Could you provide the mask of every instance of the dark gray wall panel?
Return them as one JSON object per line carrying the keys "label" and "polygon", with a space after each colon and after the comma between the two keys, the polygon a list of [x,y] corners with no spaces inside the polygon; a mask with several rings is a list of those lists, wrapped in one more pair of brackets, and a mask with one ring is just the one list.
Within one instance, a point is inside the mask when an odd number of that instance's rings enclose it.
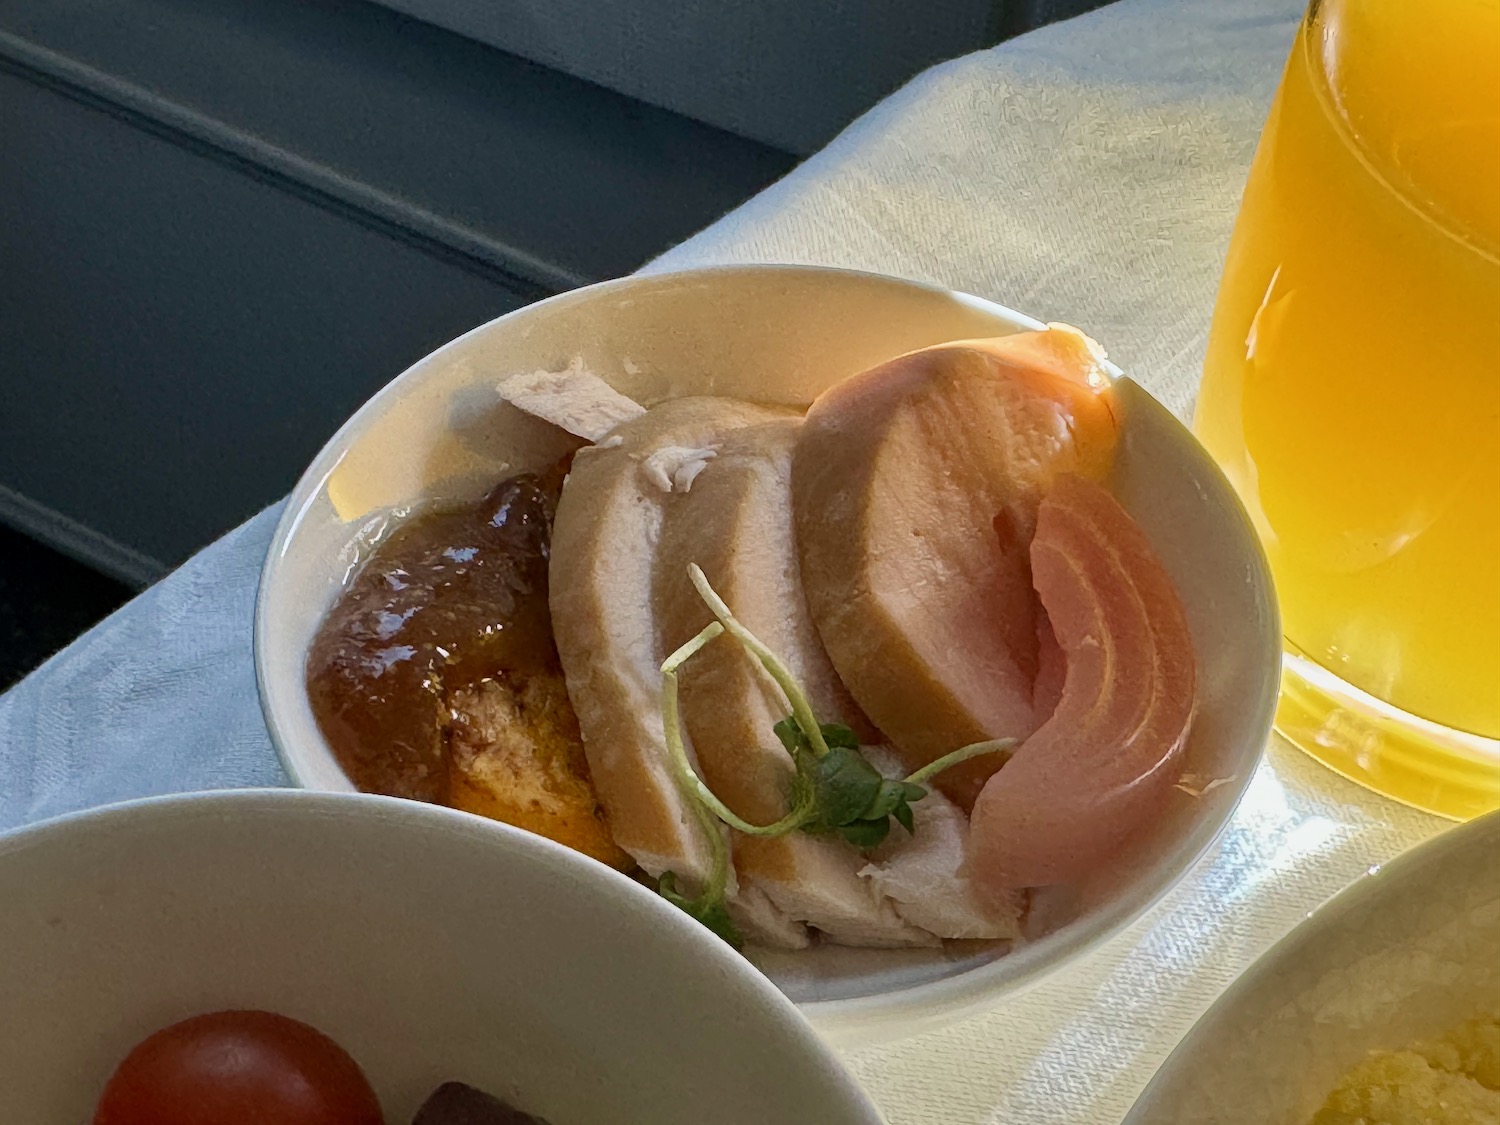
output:
{"label": "dark gray wall panel", "polygon": [[405,219],[544,285],[560,288],[627,272],[779,177],[795,163],[788,155],[360,0],[0,0],[0,56],[33,57],[36,69],[62,70],[77,84],[100,86],[154,118],[175,118],[266,167],[282,166],[365,209],[409,208]]}
{"label": "dark gray wall panel", "polygon": [[539,291],[487,278],[367,225],[14,76],[0,76],[0,484],[138,554],[114,559],[116,570],[170,565],[286,490],[306,461],[351,410],[404,367],[447,338],[536,297]]}
{"label": "dark gray wall panel", "polygon": [[793,152],[812,153],[858,115],[927,66],[993,44],[999,37],[1003,0],[717,0],[379,0],[385,4],[636,97]]}
{"label": "dark gray wall panel", "polygon": [[134,582],[150,579],[285,490],[321,442],[361,400],[420,355],[468,327],[551,292],[627,271],[707,223],[788,169],[790,156],[359,0],[0,0],[0,518]]}
{"label": "dark gray wall panel", "polygon": [[992,45],[1003,38],[1100,6],[1105,0],[767,0],[425,0],[377,0],[383,4],[498,47],[779,148],[804,154],[814,152],[857,116],[927,66]]}
{"label": "dark gray wall panel", "polygon": [[545,294],[627,271],[715,218],[790,168],[791,156],[360,0],[0,0],[0,518],[135,582],[150,578],[285,490],[320,443],[361,400],[417,357],[472,325]]}

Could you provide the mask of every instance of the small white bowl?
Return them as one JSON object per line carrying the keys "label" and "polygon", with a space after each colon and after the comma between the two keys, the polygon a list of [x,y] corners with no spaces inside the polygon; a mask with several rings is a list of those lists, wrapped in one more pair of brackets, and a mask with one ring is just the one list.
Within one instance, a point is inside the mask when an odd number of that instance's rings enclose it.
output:
{"label": "small white bowl", "polygon": [[1500,813],[1451,829],[1358,880],[1313,913],[1257,961],[1211,1007],[1163,1064],[1129,1115],[1124,1125],[1306,1125],[1347,1071],[1374,1050],[1403,1050],[1419,1040],[1435,1038],[1473,1017],[1500,1018],[1500,926]]}
{"label": "small white bowl", "polygon": [[[477,328],[414,365],[366,404],[324,448],[295,489],[272,543],[261,583],[255,629],[257,672],[268,726],[292,780],[307,787],[346,791],[352,788],[318,730],[306,693],[304,659],[320,621],[358,561],[360,538],[396,512],[432,501],[477,498],[508,474],[546,464],[558,453],[548,431],[499,401],[495,384],[512,372],[561,369],[578,358],[622,391],[647,403],[683,394],[716,394],[801,405],[838,380],[908,350],[956,339],[1001,335],[1042,326],[1035,320],[973,296],[876,275],[818,268],[746,266],[627,278],[560,295]],[[1043,899],[1033,911],[1035,938],[1011,952],[992,946],[892,952],[824,947],[798,954],[755,954],[756,961],[827,1035],[846,1042],[903,1034],[988,1004],[1117,932],[1164,894],[1217,837],[1250,779],[1270,728],[1280,661],[1280,632],[1270,578],[1256,535],[1227,482],[1186,429],[1128,378],[1114,388],[1123,411],[1122,440],[1111,487],[1149,535],[1182,594],[1199,655],[1200,709],[1188,751],[1188,778],[1207,791],[1178,802],[1146,846],[1068,898]]]}
{"label": "small white bowl", "polygon": [[879,1125],[880,1116],[789,1002],[722,942],[630,879],[548,841],[452,811],[380,797],[253,790],[152,799],[71,816],[0,837],[0,1122],[30,1125],[73,1125],[86,1120],[113,1067],[144,1035],[192,1014],[228,1008],[265,1008],[309,1022],[339,1042],[364,1068],[392,1125],[406,1125],[421,1100],[444,1080],[466,1081],[562,1125],[700,1124],[771,1125],[802,1120],[839,1125]]}

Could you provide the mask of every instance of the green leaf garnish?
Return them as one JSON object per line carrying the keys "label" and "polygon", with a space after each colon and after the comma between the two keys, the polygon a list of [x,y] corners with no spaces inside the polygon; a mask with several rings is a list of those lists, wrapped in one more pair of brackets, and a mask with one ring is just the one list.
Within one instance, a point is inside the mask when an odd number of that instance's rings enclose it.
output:
{"label": "green leaf garnish", "polygon": [[891,810],[891,814],[909,834],[914,834],[914,821],[910,801],[919,800],[926,795],[926,791],[921,789],[921,797],[909,798],[899,804]]}
{"label": "green leaf garnish", "polygon": [[871,850],[883,842],[889,832],[889,819],[884,817],[878,820],[859,820],[839,828],[837,833],[848,842],[863,850]]}
{"label": "green leaf garnish", "polygon": [[743,947],[743,938],[729,914],[724,898],[722,885],[717,889],[717,893],[707,893],[697,896],[689,896],[679,891],[677,877],[674,872],[666,871],[658,881],[658,891],[662,897],[702,924],[736,950]]}
{"label": "green leaf garnish", "polygon": [[[941,757],[905,778],[886,778],[863,755],[856,733],[847,724],[818,722],[805,692],[785,664],[735,617],[695,564],[688,569],[690,580],[717,619],[663,661],[661,697],[664,736],[674,776],[702,825],[711,855],[711,876],[696,897],[681,891],[677,875],[669,870],[658,880],[658,893],[738,949],[743,941],[727,909],[728,847],[721,825],[755,837],[778,837],[797,830],[837,835],[864,851],[875,848],[887,838],[892,818],[911,834],[914,830],[913,804],[928,796],[927,782],[943,770],[979,755],[1012,751],[1015,739],[999,739],[972,744]],[[787,814],[770,825],[753,825],[734,813],[707,787],[690,761],[680,721],[677,674],[679,668],[701,649],[726,633],[761,663],[786,698],[791,714],[774,724],[773,731],[790,756],[794,766]]]}
{"label": "green leaf garnish", "polygon": [[903,782],[883,778],[874,798],[862,815],[862,819],[874,819],[892,814],[897,807],[905,805],[907,800]]}
{"label": "green leaf garnish", "polygon": [[859,740],[851,727],[841,723],[820,724],[820,730],[827,745],[830,749],[846,748],[858,750]]}
{"label": "green leaf garnish", "polygon": [[773,725],[773,731],[786,749],[794,758],[802,751],[811,748],[793,716],[789,715]]}
{"label": "green leaf garnish", "polygon": [[841,747],[831,750],[821,758],[812,760],[804,754],[804,767],[815,792],[814,812],[806,827],[812,831],[832,830],[865,818],[877,803],[885,778],[855,749]]}

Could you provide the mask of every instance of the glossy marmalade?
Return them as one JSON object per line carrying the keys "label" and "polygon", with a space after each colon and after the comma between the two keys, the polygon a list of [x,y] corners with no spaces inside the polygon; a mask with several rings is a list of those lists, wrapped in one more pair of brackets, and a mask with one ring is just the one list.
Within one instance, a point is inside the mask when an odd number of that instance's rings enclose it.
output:
{"label": "glossy marmalade", "polygon": [[629,863],[611,839],[588,777],[587,765],[554,643],[547,601],[551,522],[567,465],[561,464],[542,474],[522,474],[503,481],[481,503],[422,512],[401,523],[376,549],[326,618],[311,648],[307,668],[309,698],[321,730],[345,772],[360,790],[450,805],[538,832],[619,867]]}

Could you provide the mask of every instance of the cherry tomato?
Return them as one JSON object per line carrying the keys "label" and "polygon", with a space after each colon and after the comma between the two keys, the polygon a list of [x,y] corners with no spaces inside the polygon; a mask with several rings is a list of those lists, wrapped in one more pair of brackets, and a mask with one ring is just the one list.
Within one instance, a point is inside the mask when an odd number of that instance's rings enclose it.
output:
{"label": "cherry tomato", "polygon": [[94,1125],[383,1125],[378,1101],[358,1064],[331,1039],[306,1024],[271,1012],[243,1010],[207,1013],[164,1028],[142,1041],[124,1058],[108,1082],[95,1111]]}

